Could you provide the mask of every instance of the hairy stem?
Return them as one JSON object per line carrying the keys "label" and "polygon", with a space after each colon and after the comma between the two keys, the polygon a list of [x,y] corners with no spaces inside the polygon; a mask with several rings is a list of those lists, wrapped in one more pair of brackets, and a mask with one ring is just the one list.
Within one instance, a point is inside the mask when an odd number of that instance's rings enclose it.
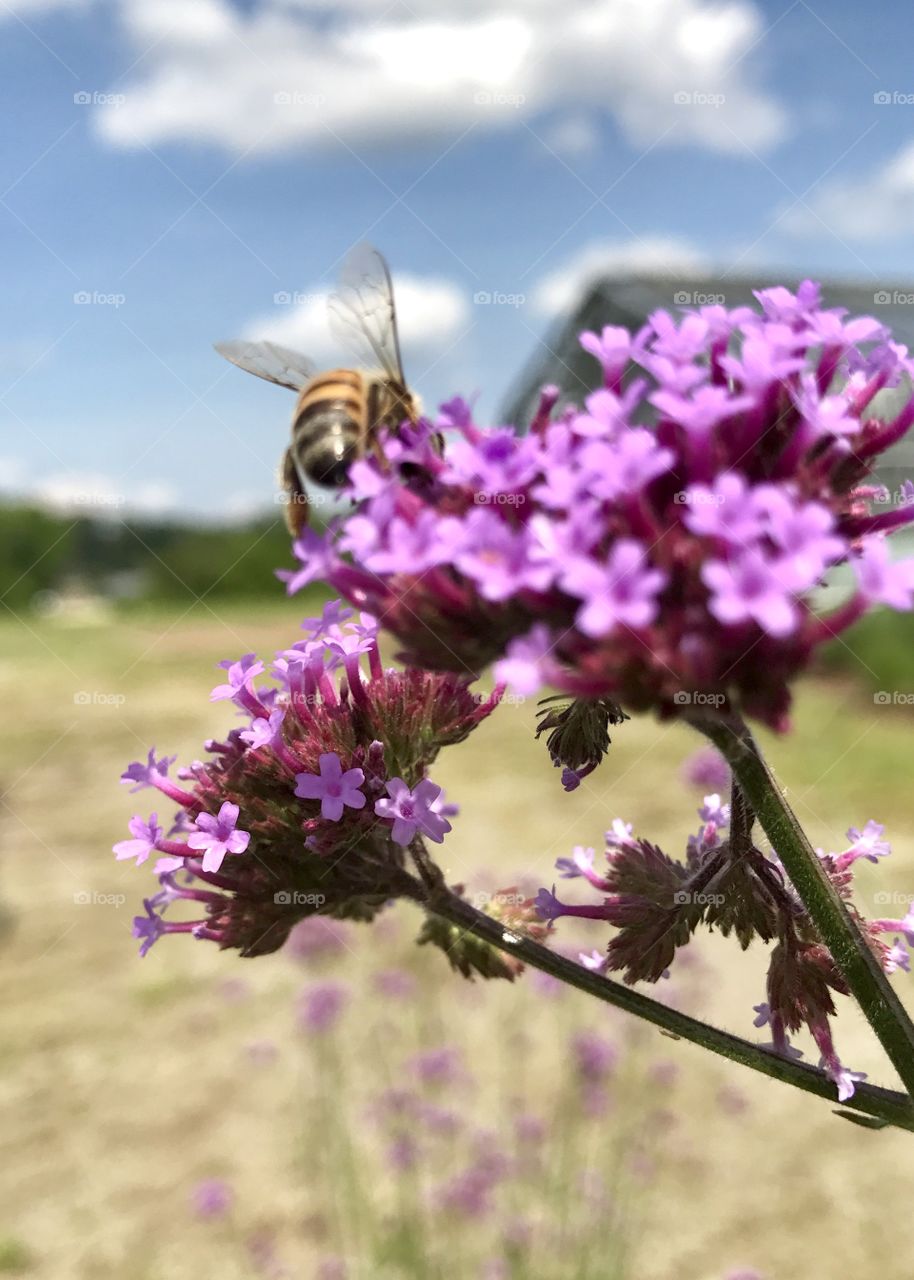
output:
{"label": "hairy stem", "polygon": [[[770,1077],[835,1102],[835,1086],[820,1069],[788,1059],[667,1006],[568,959],[505,926],[445,888],[424,897],[425,909],[511,956],[609,1004],[648,1021],[669,1035],[690,1041]],[[914,1104],[905,1094],[865,1084],[857,1084],[854,1097],[843,1104],[844,1108],[914,1132]],[[421,901],[422,893],[414,895]]]}
{"label": "hairy stem", "polygon": [[733,775],[731,785],[730,848],[734,856],[743,856],[751,846],[751,833],[754,817],[751,808],[747,803],[742,789],[735,775]]}
{"label": "hairy stem", "polygon": [[693,716],[689,721],[709,738],[726,759],[805,906],[809,916],[880,1041],[909,1094],[914,1098],[914,1026],[866,939],[861,934],[796,817],[746,725],[739,720],[712,716]]}

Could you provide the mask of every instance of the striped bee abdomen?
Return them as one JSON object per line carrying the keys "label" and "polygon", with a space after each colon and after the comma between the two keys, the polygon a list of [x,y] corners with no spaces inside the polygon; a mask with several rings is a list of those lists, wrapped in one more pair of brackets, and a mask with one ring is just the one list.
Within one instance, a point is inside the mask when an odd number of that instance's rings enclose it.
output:
{"label": "striped bee abdomen", "polygon": [[301,478],[329,487],[338,487],[346,482],[349,468],[358,456],[359,444],[366,431],[366,405],[365,382],[359,371],[338,369],[319,375],[310,381],[301,394],[293,425],[291,447]]}

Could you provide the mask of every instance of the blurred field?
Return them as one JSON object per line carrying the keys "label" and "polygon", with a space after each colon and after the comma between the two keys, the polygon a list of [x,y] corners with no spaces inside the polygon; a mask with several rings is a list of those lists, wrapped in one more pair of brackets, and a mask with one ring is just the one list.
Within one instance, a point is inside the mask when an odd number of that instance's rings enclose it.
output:
{"label": "blurred field", "polygon": [[[455,1086],[476,1130],[503,1135],[524,1109],[541,1113],[566,1136],[564,1174],[514,1191],[546,1240],[559,1239],[575,1266],[556,1271],[534,1251],[501,1276],[715,1280],[740,1266],[757,1268],[769,1280],[866,1280],[898,1271],[899,1221],[907,1211],[914,1150],[909,1134],[865,1132],[833,1116],[828,1106],[635,1026],[575,994],[557,996],[529,977],[512,987],[469,987],[450,974],[442,956],[409,944],[417,921],[405,908],[325,959],[303,965],[285,953],[248,963],[191,939],[165,939],[141,963],[129,927],[150,878],[110,854],[131,812],[155,803],[116,784],[119,771],[152,743],[189,761],[202,753],[202,740],[230,723],[231,711],[207,703],[217,658],[286,645],[297,631],[296,609],[144,614],[95,627],[9,619],[0,626],[0,685],[8,729],[0,744],[0,900],[6,925],[0,943],[6,1024],[1,1049],[0,1273],[54,1280],[182,1280],[186,1277],[331,1276],[328,1261],[372,1241],[376,1262],[350,1267],[349,1276],[478,1276],[490,1253],[491,1223],[452,1213],[409,1225],[407,1243],[388,1238],[403,1180],[386,1171],[370,1102],[380,1089],[406,1080],[404,1064],[421,1046],[459,1045],[476,1086]],[[493,887],[520,878],[551,885],[554,859],[576,843],[599,845],[604,827],[621,815],[673,853],[682,849],[699,798],[679,780],[679,764],[695,743],[686,731],[637,720],[619,728],[609,762],[569,797],[531,734],[531,707],[504,707],[471,741],[443,756],[435,775],[464,810],[444,848],[450,877]],[[863,910],[885,915],[872,894],[914,891],[909,713],[879,704],[842,676],[801,690],[794,737],[770,745],[774,764],[815,843],[839,849],[845,829],[874,817],[886,823],[895,851],[888,864],[860,872]],[[745,1035],[762,992],[762,957],[711,938],[697,946],[698,959],[662,993]],[[616,1042],[623,1058],[603,1115],[571,1111],[569,1036],[586,1027]],[[294,1001],[302,985],[319,977],[351,982],[355,996],[333,1038],[316,1040],[296,1029]],[[838,1024],[841,1056],[879,1082],[893,1082],[866,1028],[849,1008]],[[188,1205],[195,1184],[218,1175],[238,1194],[228,1220],[201,1222]],[[377,993],[375,972],[397,966],[416,975],[420,995],[408,1001]],[[611,1213],[579,1181],[590,1168],[613,1179]],[[272,1271],[250,1242],[269,1237],[283,1266]],[[452,1260],[443,1270],[431,1260],[430,1234]]]}

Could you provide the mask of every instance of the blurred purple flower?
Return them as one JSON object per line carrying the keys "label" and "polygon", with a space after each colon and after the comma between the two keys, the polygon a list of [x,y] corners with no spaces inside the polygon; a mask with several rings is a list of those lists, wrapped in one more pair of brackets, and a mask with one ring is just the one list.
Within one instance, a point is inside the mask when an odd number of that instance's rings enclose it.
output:
{"label": "blurred purple flower", "polygon": [[297,960],[304,961],[317,957],[334,954],[346,949],[352,928],[347,922],[321,915],[314,915],[305,918],[292,928],[285,950]]}
{"label": "blurred purple flower", "polygon": [[218,1178],[209,1178],[200,1182],[192,1189],[190,1197],[192,1208],[196,1216],[202,1219],[218,1219],[227,1216],[234,1202],[234,1192],[225,1180]]}
{"label": "blurred purple flower", "polygon": [[301,991],[297,1003],[297,1021],[300,1030],[313,1034],[323,1034],[331,1030],[337,1022],[350,998],[349,988],[340,982],[332,981],[313,983]]}
{"label": "blurred purple flower", "polygon": [[443,1046],[437,1048],[424,1050],[413,1057],[409,1064],[412,1073],[424,1084],[432,1084],[438,1086],[452,1084],[465,1077],[461,1051],[454,1046]]}
{"label": "blurred purple flower", "polygon": [[683,779],[688,783],[703,790],[708,789],[722,790],[729,788],[731,779],[729,767],[715,747],[701,747],[687,759],[682,770]]}
{"label": "blurred purple flower", "polygon": [[381,971],[375,975],[374,984],[377,990],[387,998],[408,1000],[415,997],[418,986],[415,976],[404,969],[390,969]]}

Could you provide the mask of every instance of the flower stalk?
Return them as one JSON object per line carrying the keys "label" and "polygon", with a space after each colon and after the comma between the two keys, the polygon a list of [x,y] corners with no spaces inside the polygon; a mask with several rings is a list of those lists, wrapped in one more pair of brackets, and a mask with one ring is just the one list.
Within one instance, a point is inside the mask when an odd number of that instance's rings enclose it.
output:
{"label": "flower stalk", "polygon": [[[486,914],[445,888],[426,895],[417,895],[428,911],[513,958],[517,962],[539,969],[562,982],[656,1026],[667,1035],[687,1040],[771,1078],[835,1102],[834,1082],[821,1070],[778,1054],[665,1005],[562,956]],[[853,1111],[882,1123],[914,1132],[914,1102],[903,1093],[859,1082],[852,1097],[842,1104],[845,1111]]]}
{"label": "flower stalk", "polygon": [[706,735],[726,759],[823,940],[910,1095],[914,1097],[914,1025],[886,977],[877,957],[855,924],[760,751],[748,727],[736,718],[694,715],[689,718],[694,727]]}

